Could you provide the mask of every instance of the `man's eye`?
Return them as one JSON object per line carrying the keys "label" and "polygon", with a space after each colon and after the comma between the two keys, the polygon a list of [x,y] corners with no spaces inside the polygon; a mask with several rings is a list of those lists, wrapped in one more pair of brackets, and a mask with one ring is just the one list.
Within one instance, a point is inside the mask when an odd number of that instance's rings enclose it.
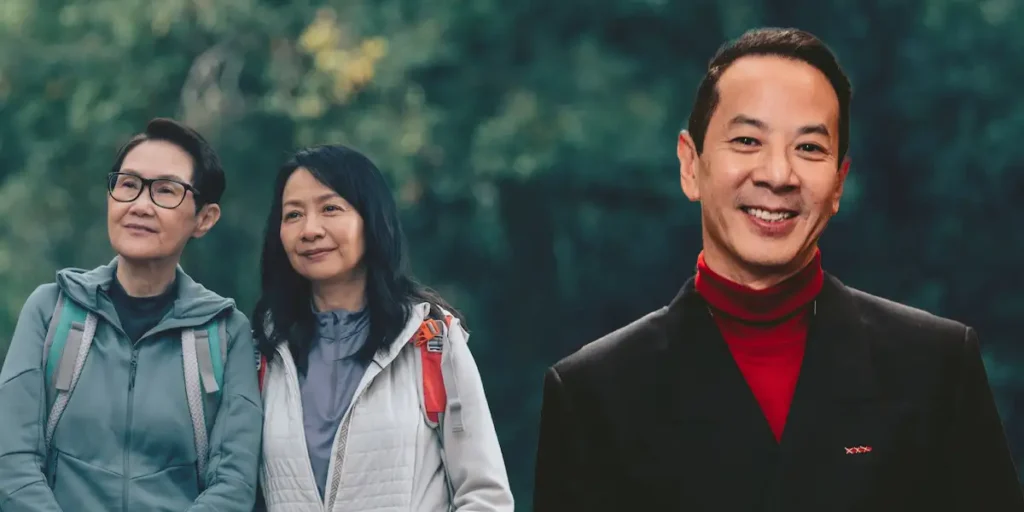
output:
{"label": "man's eye", "polygon": [[757,145],[759,142],[755,139],[751,137],[736,137],[729,142],[738,143],[743,145],[750,146]]}

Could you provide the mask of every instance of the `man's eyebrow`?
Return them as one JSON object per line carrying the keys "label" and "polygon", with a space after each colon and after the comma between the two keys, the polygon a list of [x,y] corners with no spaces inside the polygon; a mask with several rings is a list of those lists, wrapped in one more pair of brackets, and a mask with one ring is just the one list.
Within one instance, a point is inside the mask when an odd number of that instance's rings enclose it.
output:
{"label": "man's eyebrow", "polygon": [[[729,122],[729,126],[744,125],[752,126],[762,130],[767,130],[767,124],[761,120],[740,114],[732,118]],[[806,125],[801,127],[797,132],[802,135],[809,134],[819,134],[827,137],[831,135],[825,124],[819,123],[820,124]]]}
{"label": "man's eyebrow", "polygon": [[807,134],[819,134],[828,137],[831,135],[827,127],[823,124],[816,124],[814,125],[810,125],[804,126],[799,129],[799,133],[802,135]]}
{"label": "man's eyebrow", "polygon": [[763,130],[767,129],[767,124],[761,120],[741,114],[731,118],[728,124],[729,126],[746,125],[751,126]]}

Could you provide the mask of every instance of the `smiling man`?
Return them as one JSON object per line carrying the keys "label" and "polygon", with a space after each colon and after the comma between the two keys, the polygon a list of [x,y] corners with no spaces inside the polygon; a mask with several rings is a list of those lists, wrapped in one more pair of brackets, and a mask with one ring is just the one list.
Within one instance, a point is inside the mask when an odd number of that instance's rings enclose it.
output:
{"label": "smiling man", "polygon": [[813,35],[795,29],[758,29],[719,49],[700,85],[687,130],[679,136],[677,146],[682,192],[701,206],[703,249],[697,259],[695,274],[668,305],[588,345],[550,368],[545,378],[535,493],[535,511],[673,510],[772,511],[875,511],[880,510],[1021,511],[1024,500],[983,366],[977,334],[971,327],[849,288],[822,270],[818,241],[830,218],[837,213],[848,169],[850,83],[830,50]]}
{"label": "smiling man", "polygon": [[250,325],[233,301],[220,296],[191,279],[178,264],[187,241],[204,236],[218,220],[225,179],[220,163],[209,144],[195,131],[169,119],[156,119],[123,146],[105,180],[108,235],[116,256],[110,263],[91,270],[65,269],[57,273],[56,282],[39,286],[24,303],[0,377],[0,510],[7,512],[91,510],[120,511],[251,511],[254,504],[262,429],[262,413]]}

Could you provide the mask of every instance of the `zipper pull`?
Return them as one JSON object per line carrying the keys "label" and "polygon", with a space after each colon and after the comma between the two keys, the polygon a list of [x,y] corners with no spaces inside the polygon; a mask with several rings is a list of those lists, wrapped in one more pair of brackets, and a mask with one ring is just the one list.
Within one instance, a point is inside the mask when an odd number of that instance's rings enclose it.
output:
{"label": "zipper pull", "polygon": [[136,375],[137,363],[137,354],[133,353],[133,354],[130,366],[129,386],[129,390],[133,389]]}

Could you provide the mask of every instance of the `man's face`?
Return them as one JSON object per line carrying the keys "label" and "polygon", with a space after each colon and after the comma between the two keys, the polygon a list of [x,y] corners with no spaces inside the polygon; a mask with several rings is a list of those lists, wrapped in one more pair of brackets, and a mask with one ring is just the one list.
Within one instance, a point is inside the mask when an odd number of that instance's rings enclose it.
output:
{"label": "man's face", "polygon": [[688,132],[680,135],[677,150],[681,165],[681,185],[689,200],[701,202],[705,258],[728,276],[752,282],[797,271],[813,258],[818,239],[831,216],[837,212],[849,163],[839,166],[839,101],[825,74],[804,62],[772,56],[749,56],[736,60],[722,75],[718,84],[719,101],[709,123],[700,157]]}
{"label": "man's face", "polygon": [[[107,201],[108,232],[111,244],[118,255],[132,261],[155,261],[179,258],[188,240],[193,237],[202,237],[219,219],[219,208],[216,204],[206,205],[197,213],[194,193],[186,187],[178,188],[178,184],[190,184],[193,174],[193,162],[191,156],[175,144],[159,140],[147,140],[135,147],[126,155],[118,172],[123,173],[111,180]],[[145,186],[133,177],[170,180]],[[155,196],[159,203],[169,206],[177,202],[178,192],[183,194],[180,204],[173,208],[161,207],[152,200]],[[128,202],[117,201],[113,196],[122,198],[129,197],[137,193],[138,197]]]}

